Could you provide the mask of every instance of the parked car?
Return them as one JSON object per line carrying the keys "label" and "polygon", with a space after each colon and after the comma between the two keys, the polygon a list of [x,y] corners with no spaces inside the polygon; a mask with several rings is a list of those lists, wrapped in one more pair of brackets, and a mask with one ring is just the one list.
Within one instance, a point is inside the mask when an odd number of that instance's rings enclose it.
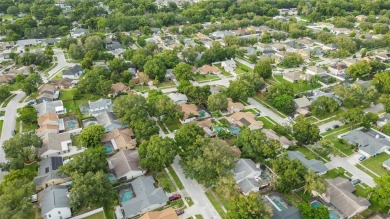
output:
{"label": "parked car", "polygon": [[169,197],[169,201],[173,201],[176,200],[181,199],[181,195],[179,194],[175,194]]}
{"label": "parked car", "polygon": [[257,113],[256,116],[256,117],[260,117],[261,115],[261,113]]}
{"label": "parked car", "polygon": [[332,129],[329,127],[324,130],[326,131],[330,131]]}
{"label": "parked car", "polygon": [[332,126],[334,127],[332,128],[338,128],[340,126],[336,124]]}
{"label": "parked car", "polygon": [[27,105],[31,106],[32,105],[34,104],[34,101],[30,101],[30,103],[29,101]]}
{"label": "parked car", "polygon": [[12,132],[12,136],[14,136],[16,134],[16,130],[13,130]]}
{"label": "parked car", "polygon": [[363,155],[359,157],[359,161],[364,161],[366,158],[367,157]]}
{"label": "parked car", "polygon": [[362,182],[361,181],[360,179],[354,179],[356,180],[352,180],[351,183],[354,185],[356,185]]}
{"label": "parked car", "polygon": [[178,209],[180,210],[176,210],[177,217],[178,216],[184,214],[184,209]]}

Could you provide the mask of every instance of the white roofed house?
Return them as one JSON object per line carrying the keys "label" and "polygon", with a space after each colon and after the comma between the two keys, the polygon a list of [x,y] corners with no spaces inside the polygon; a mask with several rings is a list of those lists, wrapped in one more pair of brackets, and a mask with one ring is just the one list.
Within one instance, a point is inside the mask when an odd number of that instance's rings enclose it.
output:
{"label": "white roofed house", "polygon": [[224,61],[221,62],[221,67],[223,67],[225,71],[230,73],[234,72],[234,71],[236,68],[237,67],[235,61],[232,59]]}
{"label": "white roofed house", "polygon": [[45,101],[39,104],[35,105],[36,110],[37,108],[38,113],[38,117],[40,117],[50,112],[54,112],[58,114],[65,114],[66,112],[66,108],[64,108],[62,100],[58,100],[56,101]]}
{"label": "white roofed house", "polygon": [[112,109],[113,105],[111,100],[109,99],[103,99],[103,98],[93,102],[89,102],[88,104],[91,117],[92,116],[96,116],[100,114],[100,113],[107,112],[112,112]]}
{"label": "white roofed house", "polygon": [[137,150],[122,150],[108,158],[107,159],[107,163],[108,161],[110,171],[114,174],[118,181],[119,180],[130,180],[145,174],[146,173],[146,169],[141,168],[140,163],[140,158]]}
{"label": "white roofed house", "polygon": [[172,101],[174,101],[175,104],[186,104],[188,100],[187,96],[185,94],[179,93],[171,93],[167,95]]}
{"label": "white roofed house", "polygon": [[390,158],[388,159],[382,163],[382,166],[386,169],[390,171]]}
{"label": "white roofed house", "polygon": [[237,184],[244,195],[248,195],[251,192],[255,192],[259,191],[262,187],[269,185],[261,179],[260,177],[262,170],[261,172],[260,166],[259,164],[255,164],[252,160],[248,159],[239,159],[236,163],[235,167],[233,171],[233,174]]}
{"label": "white roofed house", "polygon": [[113,112],[109,112],[108,111],[101,113],[95,117],[98,124],[104,127],[105,131],[105,132],[109,132],[114,129],[119,128],[124,128],[127,126],[122,125],[120,121]]}
{"label": "white roofed house", "polygon": [[310,66],[306,69],[305,73],[311,75],[318,75],[325,74],[326,72],[325,70],[319,67],[315,66]]}

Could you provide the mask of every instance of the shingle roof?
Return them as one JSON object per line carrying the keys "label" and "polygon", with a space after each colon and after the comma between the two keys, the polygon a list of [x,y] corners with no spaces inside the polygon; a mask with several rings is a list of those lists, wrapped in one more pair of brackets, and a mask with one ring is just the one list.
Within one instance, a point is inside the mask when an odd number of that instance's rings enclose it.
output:
{"label": "shingle roof", "polygon": [[299,107],[297,108],[302,108],[310,106],[311,103],[309,99],[305,97],[300,98],[294,99],[295,104]]}
{"label": "shingle roof", "polygon": [[294,160],[297,159],[307,168],[312,170],[317,173],[326,172],[328,171],[328,169],[321,161],[314,159],[309,160],[299,151],[287,151],[288,156],[290,160]]}
{"label": "shingle roof", "polygon": [[288,208],[287,209],[282,211],[280,211],[276,210],[278,209],[274,209],[274,213],[271,219],[300,219],[302,218],[300,213],[299,209],[294,206]]}
{"label": "shingle roof", "polygon": [[[130,217],[134,215],[138,214],[145,210],[149,207],[154,205],[165,204],[168,200],[168,198],[161,187],[155,189],[154,185],[155,181],[152,176],[140,176],[131,182],[132,187],[135,194],[135,197],[125,202],[121,203],[126,217]],[[148,209],[151,210],[153,209]]]}
{"label": "shingle roof", "polygon": [[364,132],[360,130],[353,130],[341,137],[341,138],[345,140],[354,145],[358,145],[358,148],[371,156],[375,155],[376,154],[384,147],[390,147],[390,142],[385,138],[377,138],[373,137],[365,132]]}
{"label": "shingle roof", "polygon": [[141,168],[140,165],[140,158],[137,150],[122,150],[124,151],[120,151],[107,159],[109,166],[110,169],[113,169],[117,178],[121,178],[122,177],[126,174],[131,171],[145,171],[145,169]]}
{"label": "shingle roof", "polygon": [[69,208],[69,199],[67,195],[68,190],[67,190],[66,186],[50,186],[41,192],[42,196],[42,200],[40,204],[41,206],[41,213],[43,217],[49,212],[54,209],[57,208]]}
{"label": "shingle roof", "polygon": [[134,136],[133,130],[128,128],[115,128],[109,132],[104,135],[101,140],[103,142],[113,141],[115,144],[114,149],[133,149],[137,146],[136,140]]}
{"label": "shingle roof", "polygon": [[62,151],[62,147],[61,143],[67,141],[71,141],[71,138],[69,133],[62,133],[58,134],[54,133],[48,133],[42,138],[43,144],[42,148],[39,148],[38,150],[38,154],[39,156],[49,150]]}
{"label": "shingle roof", "polygon": [[63,108],[63,104],[62,100],[57,100],[59,101],[45,101],[40,104],[38,104],[34,107],[37,109],[38,113],[38,117],[42,116],[47,113],[50,112],[56,112],[55,108],[59,106],[62,106]]}
{"label": "shingle roof", "polygon": [[62,74],[63,75],[74,75],[83,70],[81,69],[80,65],[76,65],[68,69],[63,71]]}
{"label": "shingle roof", "polygon": [[59,179],[68,177],[64,174],[57,174],[57,169],[64,164],[63,163],[62,157],[52,157],[44,159],[43,160],[39,162],[38,176],[34,179],[34,183],[37,187],[53,179]]}
{"label": "shingle roof", "polygon": [[256,165],[252,160],[248,159],[239,159],[236,163],[235,167],[233,171],[235,180],[236,180],[237,184],[240,188],[242,192],[247,193],[256,187],[260,187],[261,185],[252,177],[252,173],[254,172],[258,172],[259,176],[261,174],[261,170],[258,166],[257,168]]}
{"label": "shingle roof", "polygon": [[94,102],[90,102],[89,104],[89,108],[92,110],[102,108],[108,107],[112,107],[112,101],[109,99],[102,99],[104,98],[100,99]]}
{"label": "shingle roof", "polygon": [[119,120],[113,112],[106,112],[108,111],[101,113],[95,117],[98,123],[104,127],[105,128],[112,125],[113,124],[119,125],[120,126],[121,124]]}

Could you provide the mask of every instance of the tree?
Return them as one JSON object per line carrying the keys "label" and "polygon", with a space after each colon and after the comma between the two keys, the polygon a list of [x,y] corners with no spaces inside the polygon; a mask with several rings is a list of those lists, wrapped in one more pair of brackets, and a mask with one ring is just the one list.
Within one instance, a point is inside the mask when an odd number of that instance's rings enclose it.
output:
{"label": "tree", "polygon": [[297,140],[297,144],[299,145],[312,144],[318,141],[321,137],[319,128],[315,125],[305,121],[303,117],[299,117],[293,125],[293,137]]}
{"label": "tree", "polygon": [[10,96],[11,96],[10,88],[9,85],[4,85],[0,86],[0,102],[2,102]]}
{"label": "tree", "polygon": [[280,96],[274,98],[276,99],[273,99],[272,104],[275,108],[287,114],[290,114],[294,112],[295,110],[295,105],[294,98],[291,96],[287,94],[283,94]]}
{"label": "tree", "polygon": [[262,59],[258,62],[257,62],[254,68],[254,73],[258,74],[262,77],[265,78],[269,78],[272,74],[272,68],[271,64],[269,60]]}
{"label": "tree", "polygon": [[53,51],[52,47],[48,46],[46,46],[45,50],[45,54],[49,56],[53,56],[54,55],[54,51]]}
{"label": "tree", "polygon": [[150,139],[142,142],[138,149],[141,160],[141,166],[149,169],[153,171],[161,171],[163,168],[168,166],[173,163],[174,158],[178,152],[178,148],[176,143],[170,138],[162,138],[157,135],[153,135]]}
{"label": "tree", "polygon": [[363,122],[364,118],[364,112],[359,108],[352,108],[354,109],[349,109],[341,114],[341,121],[346,123],[350,123],[351,125],[351,131],[353,128],[353,126],[359,124]]}
{"label": "tree", "polygon": [[373,28],[375,33],[378,34],[384,34],[388,32],[389,30],[388,24],[375,24]]}
{"label": "tree", "polygon": [[103,39],[102,41],[101,37],[95,35],[93,36],[88,36],[85,40],[84,46],[87,51],[95,50],[100,51],[102,48],[103,50]]}
{"label": "tree", "polygon": [[31,202],[31,196],[35,193],[35,188],[33,182],[34,176],[35,178],[35,173],[26,168],[21,170],[12,170],[7,174],[5,174],[2,181],[0,185],[0,212],[1,218],[17,219],[21,218],[25,218],[29,215],[34,212],[34,209]]}
{"label": "tree", "polygon": [[385,94],[390,94],[390,71],[387,71],[383,72],[375,74],[374,78],[371,83],[375,86],[378,91]]}
{"label": "tree", "polygon": [[15,6],[10,6],[9,8],[8,6],[7,12],[6,10],[7,14],[11,14],[11,15],[15,16],[19,13],[19,9]]}
{"label": "tree", "polygon": [[205,133],[203,129],[197,125],[193,123],[188,123],[190,124],[183,124],[178,130],[175,135],[175,140],[177,144],[186,155],[187,152],[189,147],[195,143],[198,137],[202,137],[206,134]]}
{"label": "tree", "polygon": [[237,156],[226,142],[220,139],[216,138],[210,139],[202,138],[198,138],[196,141],[189,149],[186,153],[185,157],[183,157],[181,161],[184,172],[186,176],[192,179],[196,179],[199,183],[205,183],[206,187],[213,185],[217,182],[218,178],[226,176],[230,174],[230,170],[234,167]]}
{"label": "tree", "polygon": [[22,108],[21,108],[18,113],[19,114],[18,119],[24,123],[27,124],[33,124],[37,123],[37,115],[38,111],[32,106],[26,106]]}
{"label": "tree", "polygon": [[223,177],[219,178],[216,184],[215,188],[215,192],[226,199],[228,199],[234,195],[239,194],[239,188],[237,185],[236,181],[232,175],[230,175]]}
{"label": "tree", "polygon": [[361,61],[361,62],[356,63],[348,67],[345,71],[348,74],[354,78],[357,78],[365,75],[366,74],[370,73],[372,70],[372,68],[369,62],[365,61]]}
{"label": "tree", "polygon": [[106,173],[102,171],[95,172],[97,173],[89,172],[83,175],[83,174],[76,173],[72,175],[73,180],[72,189],[70,192],[70,204],[71,208],[77,211],[83,208],[89,208],[95,206],[100,206],[109,205],[115,198],[115,192],[110,181],[109,180]]}
{"label": "tree", "polygon": [[245,127],[240,131],[240,134],[235,141],[235,145],[241,149],[241,157],[254,159],[259,160],[263,160],[267,158],[275,158],[281,148],[280,143],[273,140],[268,140],[264,133],[258,130],[251,131],[249,128]]}
{"label": "tree", "polygon": [[304,60],[303,59],[299,54],[295,53],[288,53],[280,63],[279,65],[283,67],[288,68],[299,67],[299,65],[303,64]]}
{"label": "tree", "polygon": [[[25,162],[34,160],[36,157],[36,152],[38,148],[41,148],[43,143],[41,139],[32,132],[27,132],[29,133],[17,134],[8,140],[3,143],[3,147],[6,158],[9,160],[11,169],[19,169],[23,167],[23,163]],[[18,164],[18,166],[14,166],[14,164]],[[22,164],[22,166],[19,165]]]}
{"label": "tree", "polygon": [[251,63],[255,63],[257,60],[257,54],[252,54],[248,56],[248,58]]}
{"label": "tree", "polygon": [[164,95],[161,91],[154,90],[148,93],[148,102],[150,103],[151,107],[150,113],[157,118],[166,122],[170,122],[177,121],[181,116],[178,107],[168,96]]}
{"label": "tree", "polygon": [[177,52],[168,50],[165,50],[165,51],[159,54],[158,55],[157,57],[164,63],[166,68],[169,69],[173,69],[180,61],[177,55]]}
{"label": "tree", "polygon": [[272,169],[279,177],[276,183],[276,189],[281,192],[288,192],[301,186],[304,185],[305,180],[304,176],[306,175],[307,171],[307,170],[302,164],[299,160],[296,159],[292,161],[285,155],[281,156],[280,155],[277,159],[271,160]]}
{"label": "tree", "polygon": [[379,119],[379,118],[378,114],[371,112],[367,112],[369,113],[364,114],[363,121],[363,126],[367,128],[370,128],[372,124],[376,124],[376,123]]}
{"label": "tree", "polygon": [[84,55],[84,51],[83,51],[82,47],[79,46],[75,44],[71,44],[69,47],[68,52],[71,57],[72,58],[76,60],[80,60],[83,59]]}
{"label": "tree", "polygon": [[217,111],[224,110],[222,109],[227,109],[228,105],[228,101],[225,94],[221,93],[216,93],[209,96],[207,102],[208,110],[212,111],[212,112]]}
{"label": "tree", "polygon": [[155,58],[146,62],[144,66],[144,70],[147,75],[151,78],[153,79],[157,79],[160,82],[164,81],[164,80],[166,73],[166,69],[165,64],[159,59]]}
{"label": "tree", "polygon": [[173,68],[173,73],[178,81],[185,80],[190,80],[194,74],[193,74],[192,70],[192,66],[186,63],[182,62],[178,64]]}
{"label": "tree", "polygon": [[93,66],[93,60],[91,58],[85,57],[80,63],[82,68],[85,69],[91,69]]}
{"label": "tree", "polygon": [[117,74],[121,74],[123,71],[127,70],[128,66],[128,65],[125,61],[124,59],[119,58],[115,58],[109,62],[109,66],[112,71]]}
{"label": "tree", "polygon": [[191,103],[193,103],[197,105],[202,106],[206,105],[208,98],[210,95],[211,94],[210,87],[209,85],[203,86],[202,87],[194,86],[190,85],[186,90],[186,92],[184,92],[187,96]]}
{"label": "tree", "polygon": [[323,179],[317,174],[313,171],[311,170],[310,169],[304,177],[305,181],[304,190],[306,192],[310,192],[315,191],[319,193],[320,194],[324,193],[326,189],[326,186]]}
{"label": "tree", "polygon": [[317,208],[312,207],[309,203],[300,203],[298,206],[299,209],[301,213],[302,219],[329,219],[329,209],[324,206],[322,206],[322,205]]}
{"label": "tree", "polygon": [[314,115],[319,116],[323,116],[327,114],[332,113],[338,110],[339,106],[338,102],[334,99],[330,97],[325,96],[321,96],[310,104],[310,110]]}
{"label": "tree", "polygon": [[140,119],[136,120],[131,123],[132,127],[134,127],[134,131],[138,142],[142,142],[144,140],[148,140],[150,137],[159,133],[159,129],[155,122],[146,118],[147,119]]}
{"label": "tree", "polygon": [[101,146],[101,144],[100,140],[103,135],[105,131],[103,127],[99,125],[93,125],[84,128],[78,137],[78,138],[80,142],[83,146],[92,147],[96,147]]}
{"label": "tree", "polygon": [[390,99],[389,95],[384,94],[379,98],[379,102],[383,104],[385,112],[390,113]]}
{"label": "tree", "polygon": [[257,193],[253,193],[253,192],[246,196],[238,195],[233,197],[232,202],[232,206],[228,211],[229,218],[234,219],[251,219],[264,218],[268,218],[270,217],[272,213],[272,209],[264,205],[263,202],[259,201],[259,194]]}
{"label": "tree", "polygon": [[386,123],[386,124],[382,126],[382,132],[386,134],[386,135],[390,135],[390,123]]}
{"label": "tree", "polygon": [[84,175],[88,173],[88,172],[97,173],[98,171],[107,172],[108,168],[108,164],[106,160],[107,155],[106,154],[104,147],[95,147],[93,148],[87,148],[84,152],[74,155],[72,160],[59,168],[60,172],[64,173],[70,176],[77,173],[78,174]]}

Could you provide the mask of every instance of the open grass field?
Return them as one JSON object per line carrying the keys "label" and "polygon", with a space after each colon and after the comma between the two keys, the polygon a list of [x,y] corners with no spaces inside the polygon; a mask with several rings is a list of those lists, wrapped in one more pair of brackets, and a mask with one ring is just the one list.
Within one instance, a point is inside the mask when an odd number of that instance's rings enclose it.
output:
{"label": "open grass field", "polygon": [[382,165],[382,163],[388,159],[390,159],[390,155],[386,153],[382,153],[374,157],[370,157],[370,158],[360,163],[372,171],[381,176],[390,175],[390,171],[386,170]]}

